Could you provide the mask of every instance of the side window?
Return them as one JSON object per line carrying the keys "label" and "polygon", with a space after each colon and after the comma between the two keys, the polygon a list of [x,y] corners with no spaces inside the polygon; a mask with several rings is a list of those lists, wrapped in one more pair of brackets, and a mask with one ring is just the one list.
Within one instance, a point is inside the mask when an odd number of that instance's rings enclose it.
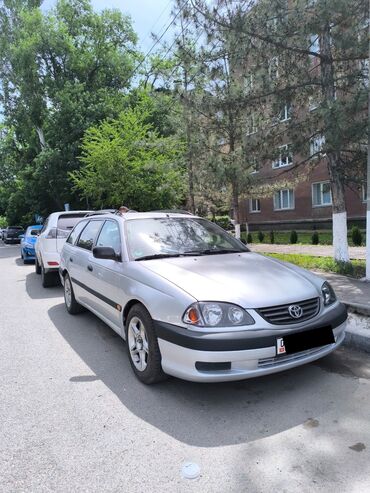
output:
{"label": "side window", "polygon": [[91,250],[94,244],[95,239],[99,231],[103,221],[91,220],[82,232],[78,240],[77,245],[82,248],[89,250]]}
{"label": "side window", "polygon": [[70,234],[66,242],[74,245],[79,235],[88,222],[86,221],[81,221],[76,225]]}
{"label": "side window", "polygon": [[42,230],[41,228],[40,234],[44,232],[47,228],[49,219],[49,216],[45,221],[45,223],[43,225]]}
{"label": "side window", "polygon": [[120,232],[119,227],[116,221],[106,221],[101,231],[97,241],[96,246],[103,247],[110,247],[114,249],[117,254],[121,254],[121,247]]}

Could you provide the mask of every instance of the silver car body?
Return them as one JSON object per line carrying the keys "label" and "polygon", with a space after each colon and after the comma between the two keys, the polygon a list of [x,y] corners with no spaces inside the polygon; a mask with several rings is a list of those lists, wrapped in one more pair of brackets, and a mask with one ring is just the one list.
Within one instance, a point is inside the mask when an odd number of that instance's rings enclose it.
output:
{"label": "silver car body", "polygon": [[[154,321],[162,360],[162,367],[165,373],[188,380],[211,382],[243,379],[277,372],[313,361],[331,352],[343,342],[344,338],[347,314],[342,304],[336,301],[329,306],[324,306],[321,289],[325,280],[296,266],[250,252],[221,255],[167,258],[148,260],[138,262],[130,257],[127,247],[125,222],[144,218],[183,217],[178,214],[146,213],[128,213],[122,216],[111,214],[86,218],[81,222],[110,220],[116,221],[120,229],[121,241],[121,261],[96,259],[92,252],[66,242],[61,252],[60,271],[62,284],[67,271],[71,279],[76,300],[100,318],[125,339],[125,322],[130,307],[137,303],[144,305]],[[245,309],[255,319],[255,324],[235,327],[194,327],[182,321],[184,313],[190,305],[198,301],[212,301],[233,303]],[[332,326],[335,342],[289,355],[277,355],[277,340],[289,334],[307,331],[322,326]],[[308,320],[284,325],[269,323],[261,314],[258,308],[294,304],[318,298],[318,314]],[[213,371],[212,363],[228,363],[228,368],[216,367]]]}

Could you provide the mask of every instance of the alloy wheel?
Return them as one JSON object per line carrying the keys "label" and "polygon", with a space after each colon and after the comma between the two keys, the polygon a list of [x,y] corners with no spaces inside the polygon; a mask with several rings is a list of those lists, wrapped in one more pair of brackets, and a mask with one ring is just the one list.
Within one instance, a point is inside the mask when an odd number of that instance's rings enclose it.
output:
{"label": "alloy wheel", "polygon": [[131,320],[129,324],[128,331],[128,344],[129,348],[130,356],[135,367],[138,371],[142,372],[146,369],[148,364],[149,348],[148,342],[147,335],[144,324],[138,317],[134,316]]}

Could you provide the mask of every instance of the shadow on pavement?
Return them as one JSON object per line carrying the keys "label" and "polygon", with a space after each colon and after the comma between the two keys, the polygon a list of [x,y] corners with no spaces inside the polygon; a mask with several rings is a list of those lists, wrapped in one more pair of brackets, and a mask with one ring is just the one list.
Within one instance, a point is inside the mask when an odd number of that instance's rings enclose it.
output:
{"label": "shadow on pavement", "polygon": [[[120,400],[127,409],[156,428],[182,442],[193,446],[214,447],[249,442],[279,433],[318,417],[333,409],[340,414],[341,410],[336,407],[343,399],[343,390],[349,395],[355,393],[359,384],[355,378],[344,378],[339,390],[335,384],[337,377],[333,372],[325,371],[315,365],[308,365],[275,375],[237,382],[206,384],[187,382],[172,378],[165,382],[152,386],[145,386],[138,381],[131,370],[125,343],[116,333],[89,312],[76,316],[70,316],[62,303],[49,308],[48,314],[56,328],[71,347],[91,369],[92,374],[87,380],[100,379]],[[70,380],[75,385],[86,383],[86,377],[75,375]]]}
{"label": "shadow on pavement", "polygon": [[[41,281],[41,276],[36,274],[35,272],[30,272],[32,273],[27,274],[25,283],[26,287],[26,291],[30,298],[35,299],[39,299],[54,298],[63,296],[63,291],[62,287],[60,283],[55,286],[48,288],[43,288]],[[21,264],[23,267],[23,260]]]}

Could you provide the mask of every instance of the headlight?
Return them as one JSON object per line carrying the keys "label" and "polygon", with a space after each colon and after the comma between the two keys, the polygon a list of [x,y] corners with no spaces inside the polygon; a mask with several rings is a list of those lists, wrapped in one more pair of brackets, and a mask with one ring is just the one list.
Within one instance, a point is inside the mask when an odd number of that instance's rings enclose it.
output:
{"label": "headlight", "polygon": [[334,291],[331,285],[326,281],[325,281],[321,288],[323,297],[324,299],[324,305],[329,305],[335,302],[336,300],[336,296]]}
{"label": "headlight", "polygon": [[183,316],[183,321],[188,324],[205,327],[227,327],[236,326],[251,325],[255,323],[255,321],[247,311],[236,305],[228,303],[216,302],[199,302],[191,305],[185,312]]}

